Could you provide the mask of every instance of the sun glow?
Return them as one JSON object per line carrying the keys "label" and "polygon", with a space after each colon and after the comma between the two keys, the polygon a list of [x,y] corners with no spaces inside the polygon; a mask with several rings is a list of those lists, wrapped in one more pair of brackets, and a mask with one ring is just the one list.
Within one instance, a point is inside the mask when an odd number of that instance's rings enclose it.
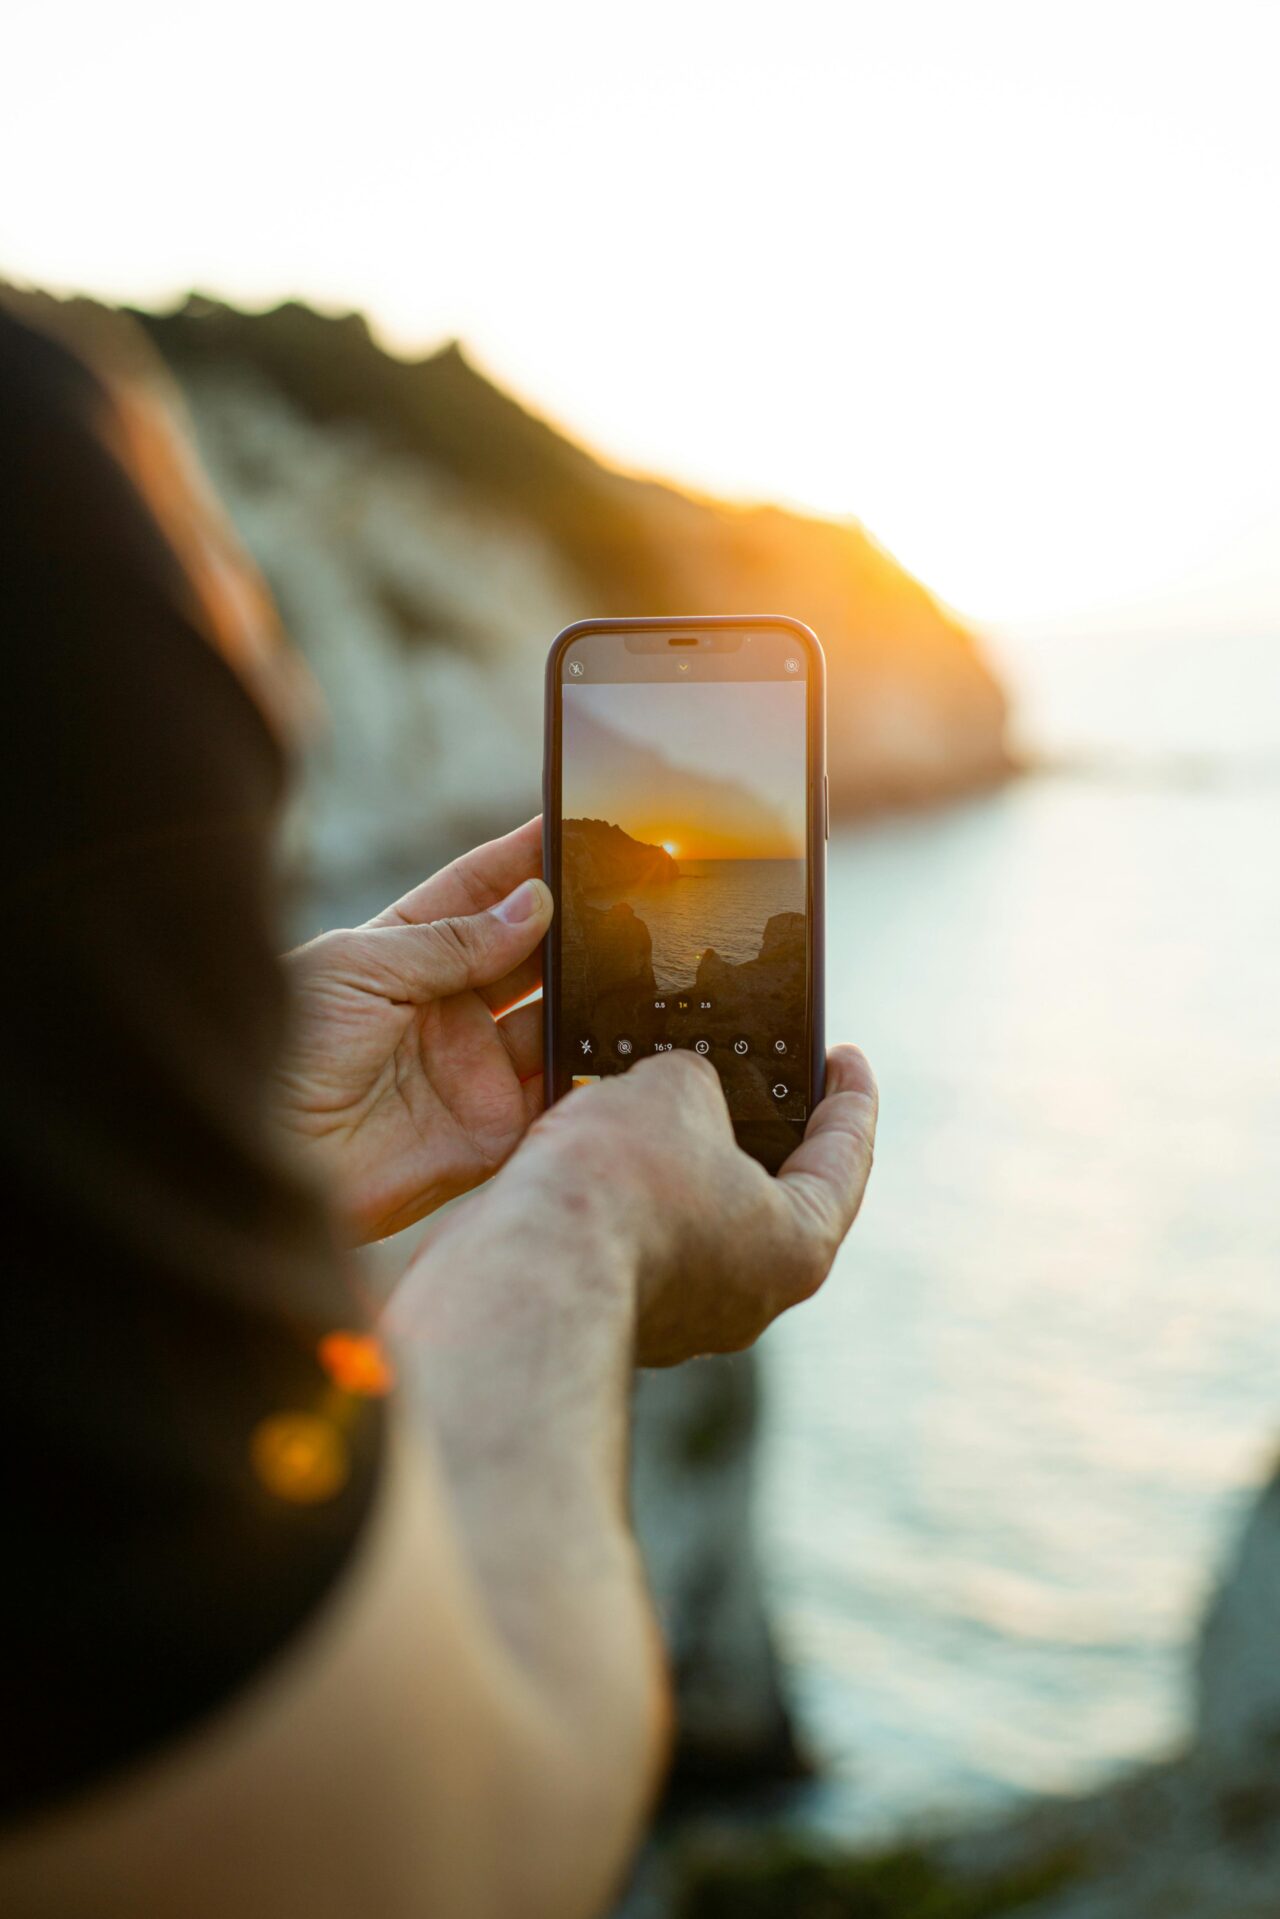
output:
{"label": "sun glow", "polygon": [[673,859],[677,857],[679,849],[677,843],[672,840],[665,840],[661,842],[663,850]]}
{"label": "sun glow", "polygon": [[[193,285],[251,305],[299,295],[330,309],[362,308],[391,346],[413,353],[458,335],[483,367],[612,460],[743,500],[778,500],[860,519],[941,598],[980,620],[1036,623],[1195,601],[1206,617],[1273,629],[1280,602],[1273,450],[1280,434],[1273,248],[1280,9],[1080,0],[1070,8],[1029,8],[1015,0],[904,0],[897,6],[798,0],[781,32],[766,10],[654,0],[638,43],[624,13],[573,0],[504,13],[497,59],[490,10],[371,0],[357,34],[298,38],[294,10],[225,0],[216,37],[161,0],[127,0],[126,19],[76,0],[67,8],[18,7],[9,68],[57,76],[55,115],[48,87],[13,88],[0,124],[0,163],[25,186],[0,212],[0,268],[35,281],[149,303],[180,297]],[[192,115],[215,127],[236,102],[237,139],[190,143]],[[434,208],[428,259],[414,242],[424,204]],[[436,76],[429,124],[419,112],[422,72]],[[344,140],[323,137],[340,101]]]}

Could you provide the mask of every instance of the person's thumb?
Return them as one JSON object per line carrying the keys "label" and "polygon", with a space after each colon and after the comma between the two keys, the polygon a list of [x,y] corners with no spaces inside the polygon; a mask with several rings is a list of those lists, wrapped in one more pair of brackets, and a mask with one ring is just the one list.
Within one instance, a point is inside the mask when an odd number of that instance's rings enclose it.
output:
{"label": "person's thumb", "polygon": [[368,930],[369,954],[386,984],[395,984],[403,997],[419,1001],[441,998],[502,979],[530,956],[547,931],[553,912],[552,895],[543,880],[531,878],[522,882],[512,893],[487,911],[417,925]]}

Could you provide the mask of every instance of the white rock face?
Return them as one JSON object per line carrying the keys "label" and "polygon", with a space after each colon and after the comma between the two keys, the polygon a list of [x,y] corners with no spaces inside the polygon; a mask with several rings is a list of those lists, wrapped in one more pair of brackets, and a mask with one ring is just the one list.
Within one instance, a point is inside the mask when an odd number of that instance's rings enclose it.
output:
{"label": "white rock face", "polygon": [[316,424],[295,411],[279,392],[239,372],[190,381],[187,394],[205,461],[245,543],[261,568],[324,696],[329,721],[304,765],[295,835],[307,880],[329,899],[364,903],[372,874],[415,865],[428,849],[457,849],[475,828],[517,823],[538,809],[542,754],[541,658],[557,632],[575,616],[575,587],[545,542],[495,513],[481,511],[449,483],[377,445],[363,428]]}

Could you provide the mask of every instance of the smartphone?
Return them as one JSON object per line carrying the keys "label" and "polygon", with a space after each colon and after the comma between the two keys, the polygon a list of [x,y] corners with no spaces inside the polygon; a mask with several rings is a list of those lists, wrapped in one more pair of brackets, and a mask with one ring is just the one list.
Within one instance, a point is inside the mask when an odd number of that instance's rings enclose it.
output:
{"label": "smartphone", "polygon": [[784,616],[583,620],[560,633],[547,659],[543,869],[557,901],[544,964],[545,1060],[549,1101],[631,1068],[646,1056],[689,1047],[715,1065],[740,1145],[772,1171],[793,1151],[822,1092],[825,844],[827,832],[824,658],[811,629]]}

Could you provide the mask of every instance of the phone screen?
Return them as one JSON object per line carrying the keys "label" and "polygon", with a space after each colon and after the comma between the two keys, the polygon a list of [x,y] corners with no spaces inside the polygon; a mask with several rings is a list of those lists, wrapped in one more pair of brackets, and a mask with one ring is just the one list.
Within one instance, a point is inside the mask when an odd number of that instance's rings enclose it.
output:
{"label": "phone screen", "polygon": [[729,1111],[741,1134],[760,1127],[789,1147],[811,1107],[814,769],[812,700],[820,693],[820,657],[795,631],[750,623],[708,630],[694,624],[685,629],[580,632],[560,651],[555,679],[558,702],[558,890],[554,1088],[557,1094],[626,1070],[648,1054],[689,1047],[710,1060],[721,1076]]}

